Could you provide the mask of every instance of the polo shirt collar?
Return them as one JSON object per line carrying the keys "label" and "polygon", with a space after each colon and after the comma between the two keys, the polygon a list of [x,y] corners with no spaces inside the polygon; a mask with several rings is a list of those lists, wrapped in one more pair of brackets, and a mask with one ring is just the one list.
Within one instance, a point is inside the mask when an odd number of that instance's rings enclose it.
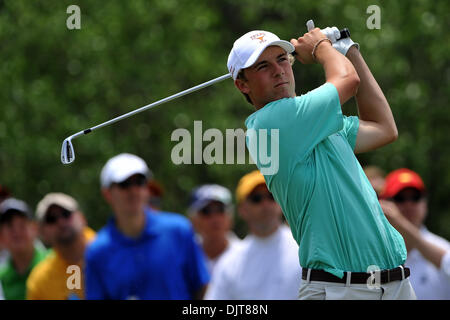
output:
{"label": "polo shirt collar", "polygon": [[114,216],[111,217],[108,223],[113,234],[115,238],[125,243],[132,244],[137,243],[148,237],[158,236],[157,228],[155,225],[155,214],[159,214],[149,207],[144,208],[145,220],[145,226],[142,232],[138,237],[132,238],[123,234],[117,227],[116,220]]}

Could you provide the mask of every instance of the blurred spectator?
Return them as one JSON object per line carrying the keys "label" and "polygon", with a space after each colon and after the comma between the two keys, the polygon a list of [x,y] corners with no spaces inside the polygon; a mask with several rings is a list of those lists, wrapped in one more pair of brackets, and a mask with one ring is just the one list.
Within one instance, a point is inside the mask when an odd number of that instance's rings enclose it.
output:
{"label": "blurred spectator", "polygon": [[0,268],[5,264],[6,264],[10,256],[8,250],[6,249],[1,237],[0,238]]}
{"label": "blurred spectator", "polygon": [[149,193],[147,183],[152,174],[144,160],[134,155],[126,153],[110,158],[103,168],[100,177],[103,196],[112,209],[114,214],[106,226],[99,231],[97,238],[88,249],[86,255],[86,291],[88,299],[188,299],[201,298],[209,278],[203,253],[195,242],[193,229],[188,219],[178,214],[168,213],[160,214],[148,207]]}
{"label": "blurred spectator", "polygon": [[27,299],[34,300],[72,300],[83,299],[85,295],[84,291],[83,280],[84,253],[87,245],[95,236],[95,232],[87,226],[86,220],[76,200],[70,196],[62,193],[49,193],[37,204],[36,215],[40,225],[40,231],[44,237],[53,248],[52,252],[42,262],[37,265],[31,273],[27,283]]}
{"label": "blurred spectator", "polygon": [[161,210],[162,200],[162,196],[163,198],[164,191],[160,183],[154,179],[152,179],[148,182],[149,196],[149,205],[152,209],[157,210]]}
{"label": "blurred spectator", "polygon": [[411,283],[416,293],[418,299],[450,299],[450,242],[428,231],[424,224],[427,213],[427,198],[425,185],[418,174],[408,169],[399,169],[390,173],[386,178],[386,182],[380,203],[386,216],[394,227],[402,234],[408,251],[408,255],[405,265],[411,268]]}
{"label": "blurred spectator", "polygon": [[233,216],[233,210],[231,192],[225,187],[215,184],[207,184],[197,188],[192,192],[190,205],[188,211],[189,216],[197,233],[197,238],[206,255],[208,270],[211,275],[216,264],[222,256],[241,240],[232,232]]}
{"label": "blurred spectator", "polygon": [[368,179],[375,191],[378,197],[379,198],[383,190],[383,189],[385,182],[385,172],[380,168],[376,166],[370,165],[372,166],[365,166],[363,169]]}
{"label": "blurred spectator", "polygon": [[301,280],[301,269],[298,256],[298,246],[293,238],[289,229],[281,220],[282,211],[280,207],[274,200],[272,195],[267,189],[263,175],[257,169],[241,178],[236,191],[236,197],[238,205],[238,211],[243,220],[248,224],[249,234],[236,246],[231,249],[218,263],[212,276],[205,298],[214,300],[255,299],[297,299]]}
{"label": "blurred spectator", "polygon": [[2,241],[6,249],[11,253],[11,257],[7,259],[7,263],[1,268],[0,275],[0,282],[3,281],[4,295],[6,299],[25,299],[25,282],[32,268],[41,260],[45,257],[46,252],[45,248],[41,245],[34,245],[34,241],[38,244],[36,226],[32,220],[32,215],[26,204],[22,201],[8,197],[1,205],[0,214],[0,241]]}
{"label": "blurred spectator", "polygon": [[[0,236],[0,267],[2,267],[7,261],[9,257],[9,253],[4,246]],[[9,190],[5,187],[1,185],[0,186],[0,203],[5,199],[9,197],[11,195],[10,194]]]}
{"label": "blurred spectator", "polygon": [[43,248],[38,249],[34,244],[37,234],[37,229],[30,210],[26,203],[20,200],[13,198],[9,198],[0,203],[0,237],[6,248],[10,253],[10,257],[7,262],[0,270],[0,281],[3,291],[3,295],[5,299],[16,300],[24,300],[26,296],[26,282],[31,271],[39,262],[45,258],[47,251]]}

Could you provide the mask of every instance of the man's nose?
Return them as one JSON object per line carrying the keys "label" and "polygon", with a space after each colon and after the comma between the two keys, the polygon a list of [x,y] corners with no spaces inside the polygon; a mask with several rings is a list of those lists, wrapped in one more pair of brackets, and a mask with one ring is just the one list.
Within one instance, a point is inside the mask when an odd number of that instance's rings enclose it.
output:
{"label": "man's nose", "polygon": [[275,63],[274,66],[274,76],[277,76],[284,75],[284,69],[277,63]]}

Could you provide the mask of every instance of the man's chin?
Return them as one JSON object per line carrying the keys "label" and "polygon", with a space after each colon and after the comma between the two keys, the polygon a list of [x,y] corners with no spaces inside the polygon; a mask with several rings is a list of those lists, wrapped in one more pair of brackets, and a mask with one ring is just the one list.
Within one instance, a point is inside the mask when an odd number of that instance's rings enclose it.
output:
{"label": "man's chin", "polygon": [[74,230],[73,232],[69,232],[64,234],[62,234],[57,238],[57,242],[62,245],[66,245],[70,244],[76,239],[77,235],[77,234]]}
{"label": "man's chin", "polygon": [[295,97],[295,91],[294,93],[289,90],[283,90],[277,95],[277,99],[274,100],[278,100],[286,98],[291,98]]}

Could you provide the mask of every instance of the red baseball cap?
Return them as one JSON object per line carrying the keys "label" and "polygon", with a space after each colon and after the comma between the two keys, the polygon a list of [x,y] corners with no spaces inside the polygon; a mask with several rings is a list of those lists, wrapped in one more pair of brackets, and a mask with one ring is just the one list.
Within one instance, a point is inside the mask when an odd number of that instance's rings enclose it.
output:
{"label": "red baseball cap", "polygon": [[384,189],[382,193],[382,198],[391,198],[393,197],[402,190],[406,188],[413,188],[417,189],[422,192],[426,191],[425,190],[425,186],[423,181],[419,175],[413,171],[405,168],[401,168],[391,172],[386,176],[385,181]]}

